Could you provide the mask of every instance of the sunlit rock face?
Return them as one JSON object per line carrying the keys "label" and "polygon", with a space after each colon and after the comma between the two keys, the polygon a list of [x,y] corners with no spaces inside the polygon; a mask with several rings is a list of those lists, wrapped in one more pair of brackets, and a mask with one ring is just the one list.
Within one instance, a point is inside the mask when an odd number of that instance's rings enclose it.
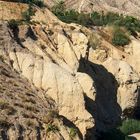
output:
{"label": "sunlit rock face", "polygon": [[[15,28],[10,28],[7,22],[0,22],[0,52],[1,66],[4,71],[0,71],[0,76],[4,77],[1,81],[1,85],[6,87],[9,90],[6,83],[5,85],[2,82],[3,79],[8,83],[9,77],[16,75],[20,84],[18,85],[23,93],[18,92],[18,94],[25,94],[25,92],[30,92],[35,95],[34,99],[37,103],[36,108],[40,107],[39,112],[35,114],[37,119],[41,120],[42,127],[48,125],[42,119],[45,113],[46,115],[48,110],[55,111],[58,116],[53,118],[54,125],[58,126],[60,130],[56,134],[52,133],[48,136],[45,130],[41,132],[41,137],[46,137],[46,139],[58,139],[79,140],[81,139],[94,140],[95,132],[104,131],[114,128],[119,124],[122,117],[134,116],[139,111],[140,105],[140,95],[139,86],[140,82],[139,78],[140,74],[139,44],[139,40],[132,38],[131,43],[122,50],[114,46],[108,41],[107,41],[96,32],[80,25],[74,24],[75,23],[67,24],[62,22],[56,17],[46,8],[42,10],[36,8],[35,14],[31,19],[34,24],[22,24]],[[123,4],[118,2],[115,4],[108,1],[93,1],[95,4],[90,4],[90,8],[97,7],[103,8],[112,7]],[[72,7],[84,11],[89,4],[87,1],[73,1]],[[100,42],[96,49],[93,49],[89,44],[89,37],[91,34],[99,37]],[[13,130],[9,129],[7,134],[13,137],[19,134],[17,131],[13,131],[17,128],[13,126]],[[78,133],[75,137],[71,137],[71,127],[75,129]],[[30,137],[36,136],[36,131],[34,128]],[[23,123],[24,119],[20,115],[19,122]],[[16,102],[17,101],[21,103],[23,101],[17,96]],[[24,85],[28,87],[28,91],[24,90]],[[8,76],[7,72],[13,74]],[[11,82],[9,88],[13,86]],[[15,126],[18,121],[14,121]],[[26,111],[24,108],[22,113]],[[27,130],[27,134],[27,138],[29,133]],[[35,121],[38,127],[38,122]],[[21,82],[25,80],[27,82]],[[43,111],[41,113],[41,107]]]}

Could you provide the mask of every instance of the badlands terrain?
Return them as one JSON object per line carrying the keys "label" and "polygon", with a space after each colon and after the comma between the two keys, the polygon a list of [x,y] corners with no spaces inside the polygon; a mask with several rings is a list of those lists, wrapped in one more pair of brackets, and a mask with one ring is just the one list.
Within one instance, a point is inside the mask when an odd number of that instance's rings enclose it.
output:
{"label": "badlands terrain", "polygon": [[[64,0],[64,1],[66,4],[67,8],[72,9],[74,9],[80,12],[82,11],[86,12],[97,11],[111,11],[125,14],[134,15],[135,15],[135,16],[140,18],[139,11],[140,13],[140,1],[138,0]],[[47,7],[51,7],[60,1],[61,0],[45,0],[45,3],[49,6]]]}
{"label": "badlands terrain", "polygon": [[[41,8],[34,4],[32,5],[26,3],[7,1],[0,1],[0,139],[5,140],[94,140],[140,140],[140,63],[140,44],[139,33],[137,33],[137,37],[130,34],[128,45],[116,46],[110,42],[110,34],[112,27],[105,26],[101,27],[88,27],[73,22],[69,23],[62,22],[51,10],[57,3],[53,1],[46,0]],[[78,0],[66,0],[66,9],[74,8],[80,12],[102,11],[102,10],[128,14],[139,17],[140,3],[138,0],[115,0],[102,0],[98,1],[92,0],[88,1]],[[126,127],[125,132],[123,130],[123,123]],[[127,129],[131,130],[126,133]]]}

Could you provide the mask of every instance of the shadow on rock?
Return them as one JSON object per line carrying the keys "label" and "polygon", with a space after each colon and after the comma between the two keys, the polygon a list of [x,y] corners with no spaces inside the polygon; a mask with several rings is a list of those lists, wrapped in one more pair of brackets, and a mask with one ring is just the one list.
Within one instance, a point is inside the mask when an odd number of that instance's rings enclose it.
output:
{"label": "shadow on rock", "polygon": [[118,83],[113,74],[109,73],[105,67],[101,65],[95,64],[83,58],[81,58],[79,67],[78,72],[86,73],[87,74],[93,79],[94,83],[94,85],[93,85],[96,91],[96,96],[95,101],[86,96],[85,95],[86,108],[91,115],[92,115],[95,120],[95,128],[92,129],[87,132],[87,134],[86,139],[90,140],[91,139],[92,140],[92,132],[93,134],[96,127],[96,133],[98,134],[101,132],[107,131],[110,129],[112,129],[121,124],[121,115],[122,111],[121,108],[117,102],[117,95]]}
{"label": "shadow on rock", "polygon": [[138,99],[138,105],[134,110],[134,118],[140,120],[140,87],[138,90],[138,96],[139,94]]}
{"label": "shadow on rock", "polygon": [[64,125],[70,128],[75,128],[77,131],[77,133],[80,139],[82,140],[83,138],[83,137],[80,131],[73,122],[72,122],[65,117],[61,115],[60,117],[64,120],[63,121]]}
{"label": "shadow on rock", "polygon": [[101,133],[101,134],[100,138],[99,136],[97,140],[137,140],[135,137],[131,136],[127,136],[124,134],[118,129],[114,129],[105,133]]}

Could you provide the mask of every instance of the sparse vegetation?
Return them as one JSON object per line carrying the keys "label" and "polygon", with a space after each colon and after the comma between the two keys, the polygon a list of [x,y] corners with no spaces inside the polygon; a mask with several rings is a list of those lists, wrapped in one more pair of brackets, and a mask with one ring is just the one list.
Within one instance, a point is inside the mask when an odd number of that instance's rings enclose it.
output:
{"label": "sparse vegetation", "polygon": [[35,11],[32,5],[33,4],[29,4],[29,8],[27,10],[22,13],[22,18],[23,19],[19,20],[12,19],[8,21],[9,27],[14,30],[17,30],[18,26],[21,25],[31,23],[29,24],[33,23],[31,21],[31,17],[35,15]]}
{"label": "sparse vegetation", "polygon": [[0,109],[4,109],[8,108],[9,104],[6,100],[0,99]]}
{"label": "sparse vegetation", "polygon": [[51,124],[48,124],[46,129],[47,133],[52,131],[53,132],[59,131],[58,125],[57,127],[56,125],[49,123]]}
{"label": "sparse vegetation", "polygon": [[76,136],[77,132],[78,131],[74,128],[70,128],[70,133],[69,131],[70,137],[74,138]]}
{"label": "sparse vegetation", "polygon": [[4,58],[1,54],[0,56],[0,60],[3,62],[4,62]]}
{"label": "sparse vegetation", "polygon": [[6,128],[10,126],[11,124],[5,120],[7,119],[3,117],[4,118],[0,118],[0,126],[4,128]]}
{"label": "sparse vegetation", "polygon": [[131,119],[127,119],[122,122],[122,126],[118,129],[122,130],[120,131],[126,135],[129,135],[135,133],[139,133],[140,131],[140,121],[138,120]]}
{"label": "sparse vegetation", "polygon": [[35,105],[30,102],[24,104],[24,108],[30,111],[37,112],[38,112],[38,111],[35,106]]}
{"label": "sparse vegetation", "polygon": [[32,17],[35,13],[35,10],[33,8],[31,4],[29,4],[29,6],[28,10],[22,13],[23,21],[27,22],[27,23],[31,21],[31,15]]}
{"label": "sparse vegetation", "polygon": [[[104,12],[95,12],[95,11],[89,14],[81,13],[76,12],[78,11],[70,10],[66,10],[64,2],[60,2],[52,8],[52,12],[61,20],[64,22],[69,23],[77,23],[86,26],[90,27],[91,26],[104,26],[108,25],[122,27],[126,29],[132,35],[136,37],[137,36],[137,32],[140,32],[140,20],[137,19],[133,17],[129,16],[125,16],[121,14],[109,12],[105,14]],[[128,35],[126,35],[126,33],[121,30],[117,31],[115,30],[112,41],[112,45],[113,44],[117,46],[122,46],[126,45],[130,43],[130,39]]]}
{"label": "sparse vegetation", "polygon": [[130,43],[130,39],[128,34],[120,28],[116,29],[115,29],[113,34],[112,43],[116,46],[124,46],[129,44]]}
{"label": "sparse vegetation", "polygon": [[95,50],[100,44],[100,40],[93,34],[91,34],[89,38],[89,43],[87,44],[91,47],[93,47],[91,48]]}
{"label": "sparse vegetation", "polygon": [[135,133],[139,133],[140,131],[140,121],[132,119],[127,119],[123,121],[121,126],[115,129],[109,131],[105,133],[102,133],[100,138],[98,139],[101,140],[129,140],[129,136],[127,136]]}
{"label": "sparse vegetation", "polygon": [[7,115],[14,115],[17,111],[11,106],[10,106],[5,110]]}
{"label": "sparse vegetation", "polygon": [[16,29],[18,27],[19,23],[19,22],[20,21],[16,20],[13,19],[8,22],[9,23],[9,27],[12,29]]}

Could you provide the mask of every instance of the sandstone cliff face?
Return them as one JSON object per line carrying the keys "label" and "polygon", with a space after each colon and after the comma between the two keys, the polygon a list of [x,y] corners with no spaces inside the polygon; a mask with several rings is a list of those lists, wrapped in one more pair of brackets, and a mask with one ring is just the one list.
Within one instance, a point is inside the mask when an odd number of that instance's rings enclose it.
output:
{"label": "sandstone cliff face", "polygon": [[[40,108],[37,118],[41,119],[42,116],[48,112],[47,107],[50,110],[56,109],[63,120],[61,120],[54,118],[54,124],[58,126],[60,130],[55,133],[51,132],[48,136],[44,131],[41,132],[42,140],[44,137],[51,140],[56,139],[63,139],[67,140],[76,139],[82,139],[81,135],[83,135],[83,139],[94,140],[95,129],[98,131],[105,131],[117,126],[122,117],[138,115],[140,104],[140,93],[139,89],[140,79],[140,73],[139,68],[140,64],[139,57],[139,41],[134,39],[133,39],[131,44],[124,49],[124,51],[118,49],[113,46],[103,38],[100,36],[100,46],[95,50],[89,46],[89,37],[91,33],[97,35],[97,32],[92,31],[79,25],[73,24],[65,24],[60,21],[47,9],[42,10],[38,9],[32,20],[36,23],[30,25],[26,24],[10,29],[7,22],[0,22],[0,57],[4,63],[0,62],[9,69],[9,73],[15,73],[10,71],[17,71],[16,75],[29,79],[21,85],[32,84],[31,90],[35,91],[36,98],[33,99],[37,102],[36,109]],[[79,132],[79,136],[71,137],[71,127],[77,128],[76,132]],[[7,129],[10,136],[15,135],[12,133],[18,133]],[[46,125],[43,120],[41,120],[42,126]],[[33,137],[37,130],[33,130]],[[50,106],[49,100],[54,105]],[[19,102],[23,102],[21,99]],[[44,112],[40,111],[44,109]],[[23,110],[24,113],[27,110]]]}

